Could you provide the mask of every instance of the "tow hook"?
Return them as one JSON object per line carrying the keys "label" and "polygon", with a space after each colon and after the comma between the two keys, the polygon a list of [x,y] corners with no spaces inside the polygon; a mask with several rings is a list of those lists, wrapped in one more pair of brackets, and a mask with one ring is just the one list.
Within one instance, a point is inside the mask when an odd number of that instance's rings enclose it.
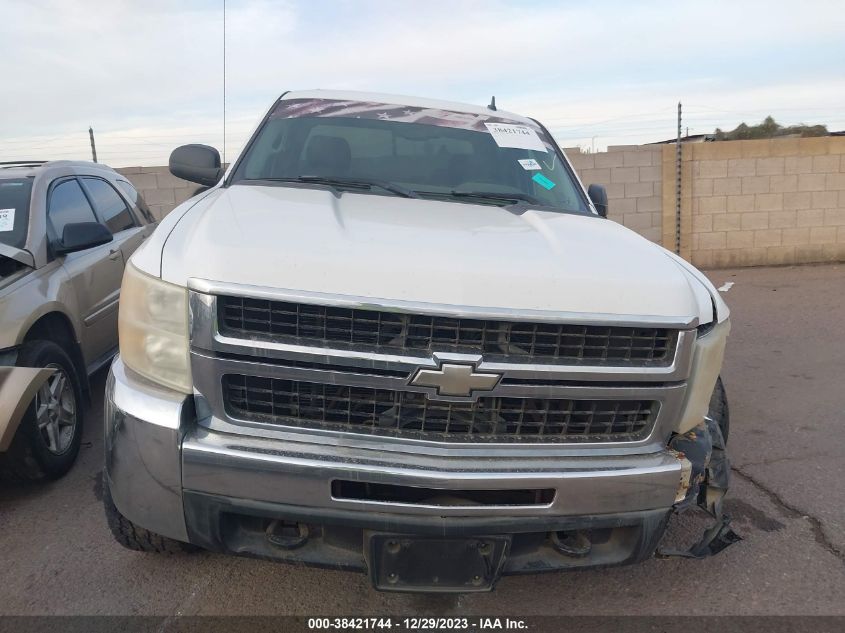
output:
{"label": "tow hook", "polygon": [[282,549],[291,550],[301,547],[309,540],[309,530],[307,525],[303,523],[295,523],[279,520],[274,520],[268,526],[264,532],[269,543]]}
{"label": "tow hook", "polygon": [[549,537],[554,548],[558,552],[564,555],[572,557],[581,558],[589,555],[592,545],[585,533],[581,531],[559,531],[550,533]]}

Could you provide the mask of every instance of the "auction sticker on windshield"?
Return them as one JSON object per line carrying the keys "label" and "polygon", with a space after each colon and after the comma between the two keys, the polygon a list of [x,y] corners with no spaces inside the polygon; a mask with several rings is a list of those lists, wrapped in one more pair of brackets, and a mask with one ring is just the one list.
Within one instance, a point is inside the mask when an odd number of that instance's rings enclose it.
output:
{"label": "auction sticker on windshield", "polygon": [[532,180],[547,190],[550,190],[556,186],[556,183],[551,180],[542,174],[538,173],[533,176]]}
{"label": "auction sticker on windshield", "polygon": [[530,171],[537,170],[541,170],[541,165],[534,159],[519,159],[518,162],[525,170]]}
{"label": "auction sticker on windshield", "polygon": [[13,207],[8,209],[0,209],[0,232],[12,231],[14,227],[15,210]]}
{"label": "auction sticker on windshield", "polygon": [[546,147],[535,131],[530,127],[523,125],[485,122],[485,125],[499,147],[525,149],[547,152]]}

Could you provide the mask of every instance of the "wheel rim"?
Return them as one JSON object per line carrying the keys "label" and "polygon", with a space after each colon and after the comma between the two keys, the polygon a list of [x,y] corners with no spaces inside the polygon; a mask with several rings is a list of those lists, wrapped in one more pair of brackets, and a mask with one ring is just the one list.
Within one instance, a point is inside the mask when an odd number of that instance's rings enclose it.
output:
{"label": "wheel rim", "polygon": [[36,422],[39,434],[44,442],[48,451],[54,454],[59,455],[67,451],[71,445],[76,431],[77,423],[77,412],[75,395],[73,386],[66,371],[60,366],[56,364],[51,364],[46,367],[55,370],[52,374],[36,393],[35,402]]}

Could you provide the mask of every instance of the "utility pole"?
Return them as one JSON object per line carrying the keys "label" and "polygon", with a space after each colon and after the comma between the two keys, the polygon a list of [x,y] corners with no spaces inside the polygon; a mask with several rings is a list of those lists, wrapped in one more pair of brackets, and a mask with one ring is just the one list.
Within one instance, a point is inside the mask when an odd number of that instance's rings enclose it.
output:
{"label": "utility pole", "polygon": [[92,127],[89,127],[89,134],[92,156],[93,163],[98,163],[97,158],[95,142],[94,135]]}
{"label": "utility pole", "polygon": [[677,129],[676,152],[676,184],[675,235],[675,253],[680,255],[681,249],[681,208],[682,186],[682,144],[681,140],[682,124],[682,105],[679,100],[677,114]]}

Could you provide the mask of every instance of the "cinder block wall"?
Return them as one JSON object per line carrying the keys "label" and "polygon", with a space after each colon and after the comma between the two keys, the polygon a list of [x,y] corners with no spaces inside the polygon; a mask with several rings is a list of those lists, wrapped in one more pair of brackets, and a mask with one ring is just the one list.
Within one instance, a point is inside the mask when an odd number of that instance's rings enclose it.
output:
{"label": "cinder block wall", "polygon": [[164,166],[157,167],[128,167],[115,170],[127,177],[133,185],[142,195],[156,218],[160,220],[177,205],[193,196],[196,191],[202,188],[201,186],[175,177],[170,174],[168,167]]}
{"label": "cinder block wall", "polygon": [[[685,144],[682,149],[681,225],[680,237],[681,255],[701,268],[845,261],[845,137],[819,137]],[[609,217],[674,251],[676,238],[676,149],[675,145],[611,146],[606,153],[584,154],[573,148],[565,150],[585,186],[594,183],[606,185],[610,202]]]}
{"label": "cinder block wall", "polygon": [[636,231],[652,241],[662,242],[662,146],[646,145],[642,146],[610,146],[606,152],[592,154],[580,152],[579,148],[568,148],[564,150],[586,188],[591,184],[602,184],[607,189],[609,205],[608,217]]}
{"label": "cinder block wall", "polygon": [[[687,248],[682,248],[682,255],[700,267],[719,267],[845,261],[845,137],[818,137],[691,144],[684,147],[683,166],[685,193],[682,216],[692,220],[682,224],[682,234],[688,233]],[[665,148],[664,161],[669,153],[674,162],[674,148]]]}

